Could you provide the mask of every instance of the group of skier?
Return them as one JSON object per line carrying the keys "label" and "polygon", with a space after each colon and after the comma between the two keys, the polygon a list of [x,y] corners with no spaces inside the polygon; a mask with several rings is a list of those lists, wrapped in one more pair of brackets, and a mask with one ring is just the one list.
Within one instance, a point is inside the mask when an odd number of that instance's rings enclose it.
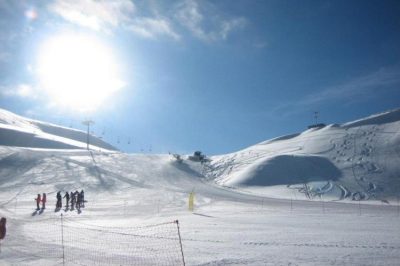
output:
{"label": "group of skier", "polygon": [[37,198],[33,199],[36,201],[37,206],[37,210],[40,210],[40,203],[42,203],[42,207],[43,211],[45,209],[46,199],[46,193],[43,193],[42,197],[41,194],[37,194]]}
{"label": "group of skier", "polygon": [[62,197],[63,199],[64,197],[66,201],[66,205],[65,206],[67,210],[70,207],[72,211],[75,208],[79,210],[85,207],[84,202],[85,202],[84,197],[84,192],[82,189],[80,193],[76,190],[77,191],[68,193],[68,190],[63,197],[61,195],[61,191],[57,192],[57,199],[56,208],[58,209],[62,208]]}
{"label": "group of skier", "polygon": [[[75,207],[78,210],[85,207],[84,191],[78,192],[77,190],[74,192],[69,192],[71,193],[66,192],[64,196],[64,197],[61,196],[61,191],[58,191],[56,197],[57,200],[56,205],[56,210],[58,210],[62,208],[62,198],[66,199],[66,206],[65,204],[66,209],[71,208],[72,211]],[[42,212],[45,208],[47,199],[46,198],[46,193],[41,194],[37,194],[37,196],[34,200],[36,201],[37,207],[37,211],[41,209],[42,209]],[[42,203],[42,207],[40,209],[40,203]]]}

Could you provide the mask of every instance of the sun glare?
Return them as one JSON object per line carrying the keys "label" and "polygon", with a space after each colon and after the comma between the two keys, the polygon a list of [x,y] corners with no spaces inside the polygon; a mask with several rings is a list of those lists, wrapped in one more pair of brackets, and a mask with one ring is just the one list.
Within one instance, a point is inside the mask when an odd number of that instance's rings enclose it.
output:
{"label": "sun glare", "polygon": [[111,96],[116,91],[123,87],[123,83],[118,76],[118,67],[110,49],[97,40],[88,36],[76,35],[61,35],[50,39],[43,45],[39,54],[38,67],[38,72],[41,85],[47,92],[54,104],[80,111],[91,111],[95,110]]}

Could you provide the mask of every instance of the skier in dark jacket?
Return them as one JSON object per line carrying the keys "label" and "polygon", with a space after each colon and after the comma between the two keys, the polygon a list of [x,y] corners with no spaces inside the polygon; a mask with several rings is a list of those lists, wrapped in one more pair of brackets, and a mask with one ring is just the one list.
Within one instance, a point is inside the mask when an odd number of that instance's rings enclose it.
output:
{"label": "skier in dark jacket", "polygon": [[74,192],[71,191],[70,194],[71,206],[71,210],[75,209],[74,208],[74,207],[76,200]]}
{"label": "skier in dark jacket", "polygon": [[42,209],[45,209],[46,201],[47,200],[46,197],[46,193],[43,193],[42,200]]}
{"label": "skier in dark jacket", "polygon": [[80,206],[81,200],[79,192],[76,190],[74,194],[75,194],[76,202],[76,209],[80,209]]}
{"label": "skier in dark jacket", "polygon": [[37,205],[37,210],[41,210],[40,209],[41,196],[42,195],[38,194],[36,200],[35,198]]}
{"label": "skier in dark jacket", "polygon": [[4,239],[6,235],[6,218],[2,217],[0,220],[0,240]]}
{"label": "skier in dark jacket", "polygon": [[57,199],[56,208],[61,208],[62,206],[62,198],[60,190],[59,193],[58,191],[56,197]]}
{"label": "skier in dark jacket", "polygon": [[66,209],[67,207],[68,209],[69,205],[70,196],[68,192],[66,192],[63,198],[67,199],[66,200]]}
{"label": "skier in dark jacket", "polygon": [[84,198],[84,193],[83,188],[80,193],[81,199],[81,207],[85,208],[83,207],[85,207],[84,201],[85,203]]}

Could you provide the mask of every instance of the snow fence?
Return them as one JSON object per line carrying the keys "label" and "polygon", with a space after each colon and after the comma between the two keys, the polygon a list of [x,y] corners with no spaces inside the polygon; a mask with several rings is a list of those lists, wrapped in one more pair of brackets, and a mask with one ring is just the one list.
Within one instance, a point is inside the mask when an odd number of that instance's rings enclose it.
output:
{"label": "snow fence", "polygon": [[39,265],[185,265],[178,221],[169,222],[138,227],[107,227],[90,224],[61,216],[60,218],[53,218],[38,220],[16,221],[17,223],[10,227],[9,233],[2,244],[2,255],[15,256],[16,264],[21,265],[39,263]]}

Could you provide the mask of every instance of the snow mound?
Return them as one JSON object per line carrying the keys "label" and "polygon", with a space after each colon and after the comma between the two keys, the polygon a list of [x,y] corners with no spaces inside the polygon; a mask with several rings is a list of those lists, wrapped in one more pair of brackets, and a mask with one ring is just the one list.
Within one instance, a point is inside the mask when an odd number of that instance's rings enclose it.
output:
{"label": "snow mound", "polygon": [[[303,194],[307,198],[324,195],[335,199],[364,200],[382,200],[396,198],[399,192],[400,180],[400,108],[341,125],[333,124],[320,129],[308,129],[303,132],[289,135],[262,142],[240,151],[230,154],[211,157],[212,161],[206,167],[205,174],[209,180],[213,180],[220,185],[251,191],[274,197],[288,197],[282,195],[291,195],[293,188],[298,188],[298,192]],[[283,186],[276,195],[270,191],[276,190],[278,186]],[[285,192],[286,188],[291,193]]]}
{"label": "snow mound", "polygon": [[233,186],[239,185],[252,186],[262,186],[287,185],[319,181],[336,180],[341,177],[341,171],[329,160],[323,157],[315,156],[291,155],[279,155],[274,157],[261,160],[256,164],[251,165],[238,175],[233,176],[226,181],[226,185]]}

